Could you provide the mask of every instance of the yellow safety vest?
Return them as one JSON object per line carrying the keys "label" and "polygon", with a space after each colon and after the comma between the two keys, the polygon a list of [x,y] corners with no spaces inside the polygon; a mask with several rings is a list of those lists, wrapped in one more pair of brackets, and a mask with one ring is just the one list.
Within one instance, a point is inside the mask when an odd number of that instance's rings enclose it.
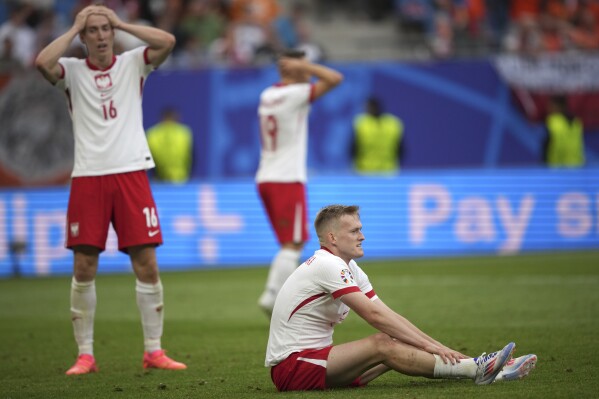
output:
{"label": "yellow safety vest", "polygon": [[377,118],[369,114],[364,114],[357,117],[354,122],[354,127],[356,143],[356,156],[354,164],[357,171],[367,173],[374,173],[381,172],[386,173],[396,171],[399,167],[397,149],[403,134],[403,124],[398,118],[390,114],[384,114]]}
{"label": "yellow safety vest", "polygon": [[550,166],[558,167],[562,166],[575,167],[584,165],[585,161],[582,122],[577,118],[570,120],[560,113],[552,113],[547,117],[546,124],[549,134],[549,144],[547,150],[547,161]]}
{"label": "yellow safety vest", "polygon": [[160,180],[172,182],[184,182],[188,180],[190,175],[192,156],[192,134],[190,129],[185,125],[172,121],[166,121],[158,124],[148,130],[147,137],[149,146],[156,165],[156,175]]}

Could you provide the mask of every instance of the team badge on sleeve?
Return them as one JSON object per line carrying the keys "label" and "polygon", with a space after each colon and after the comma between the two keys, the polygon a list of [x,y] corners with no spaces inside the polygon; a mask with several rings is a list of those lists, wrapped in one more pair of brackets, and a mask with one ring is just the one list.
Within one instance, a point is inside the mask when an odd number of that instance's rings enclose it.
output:
{"label": "team badge on sleeve", "polygon": [[79,235],[79,223],[71,223],[70,226],[70,232],[72,237],[78,237]]}
{"label": "team badge on sleeve", "polygon": [[340,276],[342,281],[347,284],[351,284],[354,283],[354,279],[352,274],[350,270],[348,269],[342,269],[341,272]]}

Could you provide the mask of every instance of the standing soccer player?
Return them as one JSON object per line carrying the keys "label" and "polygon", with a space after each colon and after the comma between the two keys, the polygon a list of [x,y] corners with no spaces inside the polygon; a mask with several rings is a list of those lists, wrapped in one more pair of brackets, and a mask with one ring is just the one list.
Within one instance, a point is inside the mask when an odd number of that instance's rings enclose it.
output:
{"label": "standing soccer player", "polygon": [[[287,278],[298,267],[301,251],[308,238],[307,221],[307,205],[305,184],[307,180],[307,166],[308,116],[311,103],[341,83],[343,76],[333,69],[306,61],[304,52],[291,50],[283,53],[278,62],[278,66],[281,79],[279,83],[264,90],[261,95],[258,112],[260,120],[261,142],[261,157],[256,179],[258,190],[270,222],[280,245],[280,249],[271,263],[265,289],[258,302],[259,306],[267,313],[271,313],[279,290]],[[312,76],[316,77],[316,81],[311,83]]]}
{"label": "standing soccer player", "polygon": [[[354,260],[364,255],[362,244],[364,237],[357,206],[329,205],[319,212],[314,223],[321,247],[288,278],[278,294],[272,315],[265,364],[271,368],[271,377],[278,391],[311,390],[364,385],[390,370],[409,375],[433,378],[469,378],[479,385],[489,384],[496,380],[514,380],[524,377],[534,368],[537,358],[531,354],[510,361],[515,345],[510,342],[501,350],[472,359],[440,343],[423,332],[405,318],[385,305],[375,292],[366,274]],[[356,341],[333,345],[334,326],[344,321],[351,309],[380,332]]]}
{"label": "standing soccer player", "polygon": [[[100,253],[104,250],[110,222],[117,233],[119,249],[129,255],[136,278],[136,297],[141,316],[144,340],[143,368],[186,369],[185,364],[169,359],[161,347],[163,324],[163,289],[159,276],[155,248],[163,242],[156,207],[148,180],[146,170],[155,166],[145,136],[142,121],[142,90],[148,74],[168,57],[175,44],[174,36],[159,29],[125,23],[109,8],[97,5],[85,7],[77,16],[72,27],[42,50],[36,60],[36,66],[48,81],[65,91],[73,123],[75,146],[75,159],[67,215],[66,246],[74,251],[74,274],[71,287],[71,314],[75,338],[79,349],[79,355],[75,364],[67,371],[67,375],[92,373],[98,370],[93,353],[93,332],[96,303],[95,279]],[[116,28],[131,34],[149,44],[117,56],[112,52]],[[61,58],[77,35],[88,49],[87,59]]]}

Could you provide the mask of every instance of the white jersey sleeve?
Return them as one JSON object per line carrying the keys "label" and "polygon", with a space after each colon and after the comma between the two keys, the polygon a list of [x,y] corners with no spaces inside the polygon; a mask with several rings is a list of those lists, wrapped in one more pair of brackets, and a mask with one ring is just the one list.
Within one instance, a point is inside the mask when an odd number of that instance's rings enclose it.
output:
{"label": "white jersey sleeve", "polygon": [[146,48],[140,47],[115,57],[108,68],[101,70],[90,63],[88,59],[61,58],[59,62],[63,70],[63,75],[56,85],[65,90],[72,119],[75,142],[75,160],[72,176],[94,176],[148,169],[154,167],[154,162],[149,149],[143,128],[142,111],[142,93],[146,78],[153,68],[147,59]]}
{"label": "white jersey sleeve", "polygon": [[306,83],[301,84],[279,85],[270,87],[262,92],[258,112],[260,123],[261,145],[261,153],[260,162],[256,176],[256,182],[300,182],[305,183],[307,179],[307,158],[308,134],[307,127],[309,110],[313,94],[313,85]]}
{"label": "white jersey sleeve", "polygon": [[324,292],[328,293],[335,299],[336,299],[347,293],[360,291],[360,288],[357,283],[353,272],[344,261],[335,256],[334,260],[327,262],[322,262],[315,273],[318,277],[319,284]]}
{"label": "white jersey sleeve", "polygon": [[376,297],[366,274],[353,261],[348,265],[340,258],[322,249],[296,269],[283,285],[276,299],[271,321],[265,364],[267,366],[274,366],[293,353],[306,349],[317,349],[332,345],[333,328],[347,317],[351,309],[340,300],[343,295],[360,291],[372,299]]}
{"label": "white jersey sleeve", "polygon": [[351,260],[349,265],[351,269],[355,278],[356,283],[360,289],[366,296],[372,300],[379,299],[373,288],[372,284],[371,284],[367,275],[357,264],[354,260]]}

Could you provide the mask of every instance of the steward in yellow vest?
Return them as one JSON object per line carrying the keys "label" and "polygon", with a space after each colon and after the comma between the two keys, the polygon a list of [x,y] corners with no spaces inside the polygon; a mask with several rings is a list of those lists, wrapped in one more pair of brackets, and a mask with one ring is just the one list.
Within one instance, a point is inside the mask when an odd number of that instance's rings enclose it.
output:
{"label": "steward in yellow vest", "polygon": [[585,161],[583,133],[583,127],[580,119],[569,114],[565,97],[556,97],[551,100],[552,112],[546,117],[546,126],[548,133],[548,140],[546,148],[546,161],[549,166],[556,167],[579,167],[584,165]]}
{"label": "steward in yellow vest", "polygon": [[167,182],[182,183],[188,181],[191,171],[193,140],[192,133],[189,127],[183,124],[179,123],[176,111],[170,108],[163,111],[163,120],[148,130],[147,135],[148,144],[156,165],[155,174],[158,179]]}
{"label": "steward in yellow vest", "polygon": [[354,121],[354,139],[352,151],[354,158],[354,167],[359,172],[368,174],[385,173],[391,173],[396,172],[399,168],[399,155],[403,133],[403,124],[399,118],[387,113],[382,113],[379,101],[374,98],[370,98],[367,102],[367,112],[356,117]]}

